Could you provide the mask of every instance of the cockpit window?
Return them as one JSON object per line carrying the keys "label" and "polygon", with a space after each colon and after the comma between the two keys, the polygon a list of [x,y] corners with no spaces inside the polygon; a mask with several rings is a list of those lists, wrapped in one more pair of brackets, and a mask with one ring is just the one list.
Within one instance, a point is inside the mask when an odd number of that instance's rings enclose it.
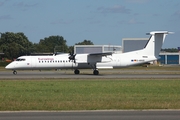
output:
{"label": "cockpit window", "polygon": [[22,58],[18,58],[18,59],[15,60],[17,61],[24,61],[26,60]]}

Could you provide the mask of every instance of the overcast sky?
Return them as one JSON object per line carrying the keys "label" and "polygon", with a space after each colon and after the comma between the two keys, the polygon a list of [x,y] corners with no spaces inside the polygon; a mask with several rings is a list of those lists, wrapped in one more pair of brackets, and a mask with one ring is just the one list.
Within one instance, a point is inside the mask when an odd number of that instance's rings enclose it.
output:
{"label": "overcast sky", "polygon": [[177,48],[180,44],[180,0],[0,0],[0,33],[9,32],[23,32],[28,38],[31,42],[36,43],[43,39],[52,35],[56,35],[63,36],[69,46],[84,40],[91,40],[94,44],[99,45],[122,45],[122,38],[142,38],[150,37],[146,33],[151,31],[164,30],[175,32],[175,34],[168,35],[162,48]]}

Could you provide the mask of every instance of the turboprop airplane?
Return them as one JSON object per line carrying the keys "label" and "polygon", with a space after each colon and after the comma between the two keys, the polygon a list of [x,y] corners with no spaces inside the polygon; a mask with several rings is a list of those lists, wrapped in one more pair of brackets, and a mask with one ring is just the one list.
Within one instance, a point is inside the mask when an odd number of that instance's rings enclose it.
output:
{"label": "turboprop airplane", "polygon": [[172,32],[164,31],[154,31],[147,34],[151,35],[147,43],[143,49],[125,53],[108,52],[104,53],[81,54],[64,54],[48,56],[21,56],[19,57],[14,61],[9,64],[4,68],[8,69],[13,70],[13,74],[17,74],[17,70],[30,70],[55,69],[74,69],[74,74],[78,74],[80,73],[79,69],[92,69],[94,75],[98,75],[99,73],[98,69],[105,68],[105,69],[110,68],[117,68],[124,67],[141,64],[153,61],[158,59],[161,48],[165,38],[167,34],[171,33]]}

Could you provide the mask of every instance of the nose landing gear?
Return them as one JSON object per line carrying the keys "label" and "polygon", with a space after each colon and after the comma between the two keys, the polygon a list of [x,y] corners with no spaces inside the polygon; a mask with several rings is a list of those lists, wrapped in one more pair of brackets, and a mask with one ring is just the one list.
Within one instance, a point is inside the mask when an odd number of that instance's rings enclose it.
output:
{"label": "nose landing gear", "polygon": [[15,71],[14,69],[13,74],[16,75],[17,73],[16,69]]}

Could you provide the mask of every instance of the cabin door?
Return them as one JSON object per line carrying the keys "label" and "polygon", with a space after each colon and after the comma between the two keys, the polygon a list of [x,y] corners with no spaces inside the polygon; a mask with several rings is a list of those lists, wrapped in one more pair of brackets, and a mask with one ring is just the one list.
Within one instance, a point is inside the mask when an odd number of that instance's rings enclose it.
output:
{"label": "cabin door", "polygon": [[32,58],[31,61],[31,66],[32,68],[36,68],[36,64],[37,60],[34,58]]}

